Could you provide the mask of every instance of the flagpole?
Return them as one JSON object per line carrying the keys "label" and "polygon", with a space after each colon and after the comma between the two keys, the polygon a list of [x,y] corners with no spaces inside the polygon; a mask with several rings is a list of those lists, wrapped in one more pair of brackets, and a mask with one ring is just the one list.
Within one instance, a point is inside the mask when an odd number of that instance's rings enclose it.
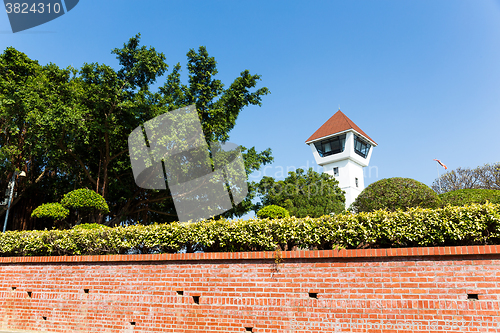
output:
{"label": "flagpole", "polygon": [[436,159],[436,163],[437,169],[438,179],[439,191],[442,192],[440,181],[439,166],[437,161]]}

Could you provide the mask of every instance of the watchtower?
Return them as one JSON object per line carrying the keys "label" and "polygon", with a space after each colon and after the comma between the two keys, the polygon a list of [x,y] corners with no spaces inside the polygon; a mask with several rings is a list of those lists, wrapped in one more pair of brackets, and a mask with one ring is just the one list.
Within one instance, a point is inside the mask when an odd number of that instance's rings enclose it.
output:
{"label": "watchtower", "polygon": [[334,176],[339,182],[339,187],[346,192],[346,207],[347,209],[364,188],[364,181],[363,168],[368,166],[371,156],[373,148],[377,146],[375,142],[342,112],[339,110],[314,133],[306,142],[311,148],[317,164],[323,167],[323,172]]}

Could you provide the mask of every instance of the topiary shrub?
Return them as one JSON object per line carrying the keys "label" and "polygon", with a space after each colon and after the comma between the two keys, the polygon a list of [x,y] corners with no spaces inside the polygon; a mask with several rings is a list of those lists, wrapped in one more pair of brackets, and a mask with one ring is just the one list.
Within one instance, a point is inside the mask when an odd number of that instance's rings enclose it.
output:
{"label": "topiary shrub", "polygon": [[89,189],[79,189],[66,193],[63,198],[60,203],[65,207],[78,210],[85,211],[99,211],[103,213],[109,213],[109,208],[105,200],[102,196],[95,192]]}
{"label": "topiary shrub", "polygon": [[487,202],[498,204],[500,203],[500,190],[484,189],[461,189],[459,190],[451,191],[439,195],[443,207],[448,205],[455,206],[460,206],[469,205],[475,203],[479,204],[483,204]]}
{"label": "topiary shrub", "polygon": [[42,218],[51,218],[55,221],[61,220],[66,218],[69,214],[69,210],[59,203],[46,203],[39,206],[32,211],[31,217]]}
{"label": "topiary shrub", "polygon": [[368,212],[382,209],[386,209],[390,211],[395,211],[399,209],[405,210],[412,207],[431,208],[436,208],[440,206],[440,199],[436,193],[425,184],[409,178],[394,177],[380,180],[371,184],[361,192],[352,205],[353,212]]}
{"label": "topiary shrub", "polygon": [[257,217],[261,219],[269,218],[272,219],[276,219],[288,217],[290,216],[289,212],[286,209],[276,205],[269,205],[260,209],[257,213]]}

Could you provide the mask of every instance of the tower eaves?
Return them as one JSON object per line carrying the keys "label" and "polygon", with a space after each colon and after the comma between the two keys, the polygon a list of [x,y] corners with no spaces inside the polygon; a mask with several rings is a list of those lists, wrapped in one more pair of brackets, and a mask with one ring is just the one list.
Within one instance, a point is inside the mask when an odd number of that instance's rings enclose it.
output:
{"label": "tower eaves", "polygon": [[377,143],[373,140],[352,121],[344,114],[339,110],[329,119],[305,141],[308,143],[324,137],[330,136],[334,134],[344,132],[351,129],[357,132],[373,143],[376,147]]}

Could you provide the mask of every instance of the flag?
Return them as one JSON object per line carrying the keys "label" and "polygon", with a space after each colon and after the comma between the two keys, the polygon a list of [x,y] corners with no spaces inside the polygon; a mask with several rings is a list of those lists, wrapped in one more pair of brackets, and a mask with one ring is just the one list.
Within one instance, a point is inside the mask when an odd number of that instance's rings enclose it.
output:
{"label": "flag", "polygon": [[443,169],[447,169],[447,166],[443,164],[440,160],[436,159],[433,160],[435,161],[441,165],[443,167],[445,168]]}

